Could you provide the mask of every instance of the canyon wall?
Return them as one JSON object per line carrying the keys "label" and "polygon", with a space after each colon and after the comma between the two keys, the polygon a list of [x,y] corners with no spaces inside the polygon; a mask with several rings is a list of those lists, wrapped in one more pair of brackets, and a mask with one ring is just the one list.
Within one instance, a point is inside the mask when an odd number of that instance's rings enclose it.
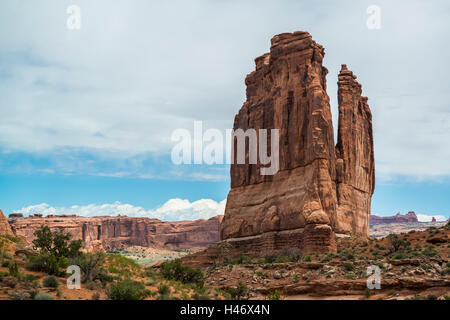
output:
{"label": "canyon wall", "polygon": [[24,238],[30,243],[34,240],[33,232],[44,224],[55,230],[61,227],[72,235],[73,239],[82,239],[84,249],[92,250],[100,246],[105,250],[112,250],[123,249],[132,245],[167,249],[171,250],[180,249],[196,249],[205,248],[218,242],[220,225],[223,216],[216,216],[207,220],[172,222],[165,222],[155,219],[120,216],[112,217],[108,216],[91,218],[75,216],[51,216],[43,217],[39,215],[21,218],[10,218],[9,222],[15,234]]}
{"label": "canyon wall", "polygon": [[[339,122],[337,143],[335,147],[331,112],[326,87],[326,75],[328,71],[322,64],[325,48],[314,42],[308,32],[299,32],[279,34],[272,38],[270,52],[255,59],[256,69],[245,78],[247,100],[234,119],[234,130],[241,129],[279,129],[279,171],[273,175],[261,175],[262,164],[236,164],[237,142],[234,138],[232,146],[235,158],[230,170],[231,180],[231,189],[228,195],[224,219],[221,228],[221,239],[244,247],[267,251],[276,250],[291,246],[300,248],[303,252],[332,251],[336,250],[335,237],[340,234],[363,236],[368,236],[371,197],[374,189],[374,163],[371,113],[365,97],[361,96],[361,86],[356,80],[356,76],[343,65],[338,77]],[[245,159],[249,159],[249,148],[245,152]]]}

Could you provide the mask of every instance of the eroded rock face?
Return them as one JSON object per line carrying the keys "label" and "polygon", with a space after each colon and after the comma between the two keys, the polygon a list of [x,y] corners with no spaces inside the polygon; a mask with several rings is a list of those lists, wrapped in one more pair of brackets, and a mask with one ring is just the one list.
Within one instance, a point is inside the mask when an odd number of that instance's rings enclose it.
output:
{"label": "eroded rock face", "polygon": [[6,235],[4,234],[10,235],[14,235],[11,229],[7,219],[4,215],[1,209],[0,212],[0,235]]}
{"label": "eroded rock face", "polygon": [[9,220],[11,227],[18,236],[23,236],[30,244],[34,238],[34,231],[44,225],[48,225],[53,231],[61,227],[72,235],[73,239],[81,239],[83,243],[83,248],[89,251],[113,250],[122,249],[133,245],[146,247],[163,248],[172,250],[179,249],[198,249],[207,247],[219,242],[219,232],[222,216],[218,216],[205,220],[173,222],[164,222],[157,219],[127,217],[123,216],[113,217],[95,217],[89,218],[74,216],[33,216],[24,218],[14,218]]}
{"label": "eroded rock face", "polygon": [[[305,32],[283,33],[272,38],[270,52],[255,59],[256,69],[246,77],[247,99],[235,118],[234,129],[279,129],[279,171],[273,176],[260,174],[260,164],[231,164],[231,189],[228,196],[224,219],[221,228],[221,239],[249,247],[255,246],[263,250],[276,250],[288,246],[300,247],[304,252],[335,250],[335,233],[340,233],[367,236],[370,210],[370,202],[374,187],[374,162],[371,113],[366,98],[361,96],[361,86],[354,75],[343,64],[339,77],[338,86],[339,116],[338,145],[334,144],[332,120],[325,78],[328,71],[322,64],[324,49]],[[235,141],[233,146],[235,154],[237,149]],[[250,155],[247,149],[246,160]]]}

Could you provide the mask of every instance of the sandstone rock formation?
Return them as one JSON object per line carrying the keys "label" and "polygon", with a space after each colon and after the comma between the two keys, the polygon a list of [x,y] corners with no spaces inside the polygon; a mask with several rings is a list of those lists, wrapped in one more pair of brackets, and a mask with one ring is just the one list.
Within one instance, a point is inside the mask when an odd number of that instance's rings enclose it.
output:
{"label": "sandstone rock formation", "polygon": [[[356,76],[343,64],[338,79],[339,123],[337,143],[335,147],[331,113],[325,78],[328,71],[322,64],[324,48],[315,42],[308,33],[300,32],[278,34],[272,38],[270,52],[255,59],[256,69],[245,78],[247,99],[235,118],[234,129],[279,129],[279,171],[273,176],[260,174],[261,164],[231,164],[231,189],[228,195],[224,219],[221,228],[221,239],[244,247],[262,250],[277,250],[287,246],[299,247],[304,252],[336,250],[335,237],[340,234],[350,234],[368,237],[368,230],[371,199],[374,189],[374,163],[371,113],[365,97],[361,96],[361,86],[356,80]],[[236,141],[232,143],[236,154]],[[250,156],[246,148],[246,160]]]}
{"label": "sandstone rock formation", "polygon": [[393,216],[383,217],[378,216],[374,215],[370,215],[370,224],[372,225],[377,224],[381,224],[402,223],[417,223],[418,219],[414,211],[409,211],[407,214],[403,215],[399,213]]}
{"label": "sandstone rock formation", "polygon": [[61,227],[71,234],[74,239],[82,239],[84,249],[94,252],[102,250],[110,250],[123,249],[132,245],[148,247],[171,249],[198,249],[207,247],[219,242],[219,232],[222,216],[218,216],[205,220],[173,222],[164,222],[157,219],[127,217],[123,216],[112,217],[108,216],[87,218],[71,215],[49,216],[36,215],[28,217],[8,219],[13,231],[19,236],[25,238],[30,244],[34,238],[33,232],[43,225],[47,225],[53,230]]}
{"label": "sandstone rock formation", "polygon": [[0,211],[0,235],[14,235],[11,229],[7,219],[4,215],[1,209]]}

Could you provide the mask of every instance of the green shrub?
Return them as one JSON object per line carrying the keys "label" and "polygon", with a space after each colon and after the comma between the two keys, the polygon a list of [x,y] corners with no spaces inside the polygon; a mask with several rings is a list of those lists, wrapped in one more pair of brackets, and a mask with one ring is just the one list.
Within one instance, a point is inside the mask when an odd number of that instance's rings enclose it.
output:
{"label": "green shrub", "polygon": [[36,277],[34,275],[30,274],[26,274],[24,277],[24,281],[27,283],[31,283],[36,280]]}
{"label": "green shrub", "polygon": [[239,281],[238,285],[235,289],[235,287],[229,287],[227,290],[227,292],[232,300],[242,300],[248,298],[248,290],[247,286],[240,281]]}
{"label": "green shrub", "polygon": [[102,265],[105,263],[105,255],[101,253],[95,254],[88,253],[78,254],[78,255],[70,260],[70,264],[79,266],[81,271],[81,282],[84,283],[91,282],[97,280],[104,282],[109,282],[110,278],[107,274],[107,272]]}
{"label": "green shrub", "polygon": [[433,248],[427,248],[422,251],[422,254],[428,257],[438,256],[439,255],[437,251]]}
{"label": "green shrub", "polygon": [[387,238],[391,246],[391,252],[395,252],[399,251],[402,246],[405,246],[405,241],[399,238],[397,234],[389,234]]}
{"label": "green shrub", "polygon": [[162,296],[166,296],[170,295],[171,291],[170,287],[168,285],[164,284],[160,284],[158,287],[158,293]]}
{"label": "green shrub", "polygon": [[44,293],[38,293],[34,296],[34,300],[54,300],[54,299],[51,295]]}
{"label": "green shrub", "polygon": [[56,288],[59,286],[59,283],[55,276],[50,276],[48,277],[47,277],[43,280],[43,284],[45,287]]}
{"label": "green shrub", "polygon": [[356,279],[356,276],[354,272],[348,272],[345,276],[346,279]]}
{"label": "green shrub", "polygon": [[15,288],[18,282],[18,279],[16,278],[12,278],[10,279],[6,282],[6,285],[11,288]]}
{"label": "green shrub", "polygon": [[44,272],[51,275],[62,276],[66,276],[65,268],[69,265],[67,257],[58,257],[52,254],[47,252],[48,253],[43,253],[37,256],[30,256],[28,259],[27,269],[34,271]]}
{"label": "green shrub", "polygon": [[108,298],[112,300],[141,300],[148,296],[148,291],[142,283],[129,279],[125,279],[111,285],[107,292]]}
{"label": "green shrub", "polygon": [[11,276],[18,277],[19,275],[19,269],[16,261],[13,262],[8,265],[9,273]]}
{"label": "green shrub", "polygon": [[94,293],[92,297],[92,300],[100,300],[100,294],[98,293]]}
{"label": "green shrub", "polygon": [[165,261],[160,267],[160,272],[162,276],[166,279],[179,281],[183,283],[193,283],[199,286],[203,286],[204,280],[204,275],[200,269],[195,269],[189,266],[183,266],[180,259],[176,259],[172,261]]}
{"label": "green shrub", "polygon": [[331,252],[329,252],[320,259],[320,262],[327,262],[331,261],[334,256],[335,255]]}
{"label": "green shrub", "polygon": [[371,296],[371,293],[369,288],[366,288],[365,291],[365,297],[368,298]]}
{"label": "green shrub", "polygon": [[312,260],[311,255],[307,255],[305,256],[304,256],[303,260],[306,262],[311,262]]}
{"label": "green shrub", "polygon": [[352,263],[348,262],[344,264],[344,269],[347,271],[353,271],[354,269],[354,265]]}
{"label": "green shrub", "polygon": [[277,255],[275,254],[266,254],[265,257],[265,263],[274,263],[277,259]]}
{"label": "green shrub", "polygon": [[252,260],[250,258],[246,256],[242,253],[241,252],[239,258],[236,262],[236,264],[251,264],[252,262]]}
{"label": "green shrub", "polygon": [[392,296],[396,294],[396,290],[392,289],[388,291],[387,294],[388,296]]}
{"label": "green shrub", "polygon": [[280,290],[276,290],[272,292],[267,295],[267,299],[270,300],[280,300],[282,299],[281,295],[281,291]]}

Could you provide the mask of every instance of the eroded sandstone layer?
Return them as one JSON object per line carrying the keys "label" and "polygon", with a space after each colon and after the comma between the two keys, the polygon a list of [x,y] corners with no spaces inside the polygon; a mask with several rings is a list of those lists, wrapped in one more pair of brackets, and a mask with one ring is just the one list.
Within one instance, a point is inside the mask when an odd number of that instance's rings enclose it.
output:
{"label": "eroded sandstone layer", "polygon": [[[326,90],[326,75],[328,71],[322,64],[325,49],[315,42],[307,32],[281,33],[272,38],[270,52],[255,59],[256,69],[245,78],[247,99],[235,118],[234,129],[279,129],[279,171],[273,176],[259,174],[260,164],[231,164],[231,189],[228,195],[224,219],[221,228],[221,239],[245,247],[269,251],[291,246],[301,248],[302,252],[331,251],[336,249],[335,238],[340,234],[368,236],[371,197],[374,190],[374,163],[371,113],[365,97],[361,96],[361,86],[356,80],[356,76],[343,65],[338,77],[339,123],[337,145],[335,146],[329,99]],[[233,146],[235,153],[237,145],[234,141]],[[247,148],[246,160],[250,154]]]}
{"label": "eroded sandstone layer", "polygon": [[130,246],[138,246],[171,249],[196,249],[205,248],[218,242],[219,236],[220,222],[223,216],[216,216],[207,220],[171,222],[165,222],[155,219],[120,216],[113,217],[107,216],[89,218],[69,215],[65,216],[53,216],[43,217],[39,215],[23,218],[12,218],[8,220],[16,235],[25,238],[29,244],[34,239],[33,232],[44,224],[55,230],[61,227],[72,235],[73,239],[82,239],[84,248],[90,251],[97,251],[100,247],[106,250],[112,250],[123,249]]}

